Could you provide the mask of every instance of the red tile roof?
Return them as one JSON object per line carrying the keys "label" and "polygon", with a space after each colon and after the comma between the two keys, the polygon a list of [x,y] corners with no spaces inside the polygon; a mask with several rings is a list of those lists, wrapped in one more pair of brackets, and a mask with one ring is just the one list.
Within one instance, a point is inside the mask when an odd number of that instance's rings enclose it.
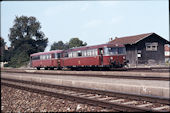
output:
{"label": "red tile roof", "polygon": [[108,43],[111,43],[116,44],[114,43],[123,44],[134,44],[143,39],[153,34],[154,33],[147,33],[145,34],[136,35],[132,36],[128,36],[124,37],[116,38],[113,40]]}

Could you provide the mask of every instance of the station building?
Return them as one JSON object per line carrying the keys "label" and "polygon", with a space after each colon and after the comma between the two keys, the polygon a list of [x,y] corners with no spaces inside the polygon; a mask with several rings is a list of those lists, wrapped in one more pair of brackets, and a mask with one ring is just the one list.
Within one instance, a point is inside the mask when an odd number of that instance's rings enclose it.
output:
{"label": "station building", "polygon": [[169,44],[169,41],[168,41],[157,34],[155,33],[144,33],[146,34],[142,34],[131,36],[129,36],[117,38],[117,37],[113,40],[112,40],[107,43],[120,44],[124,44],[126,48],[126,58],[129,62],[129,66],[134,67],[132,66],[149,65],[149,66],[156,65],[164,65],[165,63],[165,53],[164,46],[165,44]]}

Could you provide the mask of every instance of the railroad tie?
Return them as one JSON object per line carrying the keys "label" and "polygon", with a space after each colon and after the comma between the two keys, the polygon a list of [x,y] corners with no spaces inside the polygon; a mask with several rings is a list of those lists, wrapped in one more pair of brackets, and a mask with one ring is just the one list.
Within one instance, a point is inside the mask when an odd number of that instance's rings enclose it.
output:
{"label": "railroad tie", "polygon": [[137,107],[144,107],[154,105],[151,103],[147,103],[149,104],[145,104],[137,105]]}
{"label": "railroad tie", "polygon": [[136,101],[128,101],[130,102],[121,103],[125,105],[130,104],[135,104],[139,102]]}
{"label": "railroad tie", "polygon": [[108,102],[120,102],[125,100],[123,99],[119,99],[115,100],[111,100]]}
{"label": "railroad tie", "polygon": [[102,96],[99,95],[95,95],[97,96],[87,97],[92,99],[93,98],[98,98]]}
{"label": "railroad tie", "polygon": [[86,95],[84,93],[77,93],[78,96]]}
{"label": "railroad tie", "polygon": [[170,106],[163,106],[161,107],[153,108],[153,110],[159,110],[166,109],[170,110]]}
{"label": "railroad tie", "polygon": [[99,98],[96,100],[106,100],[110,98],[106,97],[104,98]]}
{"label": "railroad tie", "polygon": [[74,96],[79,96],[79,94],[77,93],[68,93]]}
{"label": "railroad tie", "polygon": [[82,95],[79,96],[83,97],[86,97],[93,96],[93,94],[86,94]]}
{"label": "railroad tie", "polygon": [[75,92],[67,91],[63,91],[62,93],[66,94],[70,94],[71,95],[75,94]]}

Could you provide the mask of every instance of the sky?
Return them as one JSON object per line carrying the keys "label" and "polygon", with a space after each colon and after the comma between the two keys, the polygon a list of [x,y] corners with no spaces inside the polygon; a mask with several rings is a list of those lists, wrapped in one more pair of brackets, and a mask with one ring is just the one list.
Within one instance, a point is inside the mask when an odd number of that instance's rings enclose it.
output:
{"label": "sky", "polygon": [[42,28],[41,29],[49,40],[48,45],[45,51],[49,51],[50,47],[54,42],[63,41],[64,43],[69,41],[72,38],[78,37],[81,40],[85,42],[89,45],[95,45],[100,44],[107,43],[112,36],[113,40],[115,37],[119,37],[135,35],[146,33],[154,32],[159,35],[168,40],[169,40],[169,11],[168,0],[148,0],[150,1],[143,0],[139,1],[131,0],[126,1],[122,0],[123,1],[112,0],[114,1],[5,1],[1,2],[1,35],[4,39],[8,46],[11,46],[8,38],[9,30],[14,24],[14,20],[16,16],[32,16],[36,17],[41,24]]}

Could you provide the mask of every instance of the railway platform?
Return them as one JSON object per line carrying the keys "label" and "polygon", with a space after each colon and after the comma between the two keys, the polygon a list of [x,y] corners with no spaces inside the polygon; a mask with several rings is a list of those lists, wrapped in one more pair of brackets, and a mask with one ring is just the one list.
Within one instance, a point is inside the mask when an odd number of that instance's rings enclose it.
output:
{"label": "railway platform", "polygon": [[133,79],[129,79],[111,78],[105,78],[85,76],[70,76],[72,75],[67,76],[59,75],[55,76],[54,74],[50,74],[46,75],[45,74],[21,73],[12,73],[2,72],[1,74],[1,78],[7,78],[20,80],[31,81],[42,83],[44,83],[56,85],[61,85],[74,87],[85,88],[97,89],[102,90],[109,91],[120,92],[136,94],[145,95],[149,95],[163,97],[170,98],[170,91],[169,87],[170,81],[154,80],[147,80]]}

